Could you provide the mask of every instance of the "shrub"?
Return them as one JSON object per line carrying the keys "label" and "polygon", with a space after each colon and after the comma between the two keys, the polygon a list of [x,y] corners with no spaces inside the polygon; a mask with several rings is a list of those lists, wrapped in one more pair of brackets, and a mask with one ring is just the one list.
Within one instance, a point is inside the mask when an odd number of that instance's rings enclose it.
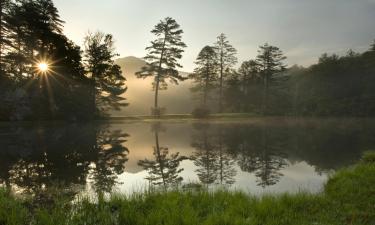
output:
{"label": "shrub", "polygon": [[375,151],[366,151],[365,153],[364,151],[362,158],[362,162],[367,163],[375,163]]}

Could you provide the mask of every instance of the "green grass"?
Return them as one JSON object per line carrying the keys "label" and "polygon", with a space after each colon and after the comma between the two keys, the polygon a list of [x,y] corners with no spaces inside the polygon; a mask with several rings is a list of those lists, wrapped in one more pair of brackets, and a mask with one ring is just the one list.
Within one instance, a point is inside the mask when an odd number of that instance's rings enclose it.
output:
{"label": "green grass", "polygon": [[375,225],[375,162],[374,164],[375,154],[367,153],[359,164],[341,170],[330,177],[323,191],[318,194],[301,193],[295,194],[267,195],[260,197],[253,196],[240,192],[233,192],[222,190],[211,192],[203,190],[142,193],[133,194],[132,196],[116,195],[111,196],[109,200],[98,198],[94,203],[88,199],[81,199],[73,204],[68,201],[57,201],[56,205],[48,207],[41,205],[34,207],[30,207],[29,200],[23,200],[13,197],[8,191],[0,190],[0,224],[12,225],[25,224],[52,225],[84,225],[88,224],[103,225],[121,224],[128,225],[145,224],[156,225],[160,224],[169,225],[188,225],[192,224],[221,225],[227,224],[284,225],[294,224],[299,225],[341,225],[345,224],[358,225]]}

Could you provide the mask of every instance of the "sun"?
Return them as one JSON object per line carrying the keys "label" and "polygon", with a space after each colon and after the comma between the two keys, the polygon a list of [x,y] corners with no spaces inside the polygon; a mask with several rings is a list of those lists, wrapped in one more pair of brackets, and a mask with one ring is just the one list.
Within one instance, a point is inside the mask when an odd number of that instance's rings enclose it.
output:
{"label": "sun", "polygon": [[39,62],[37,66],[39,71],[43,73],[47,72],[49,69],[49,65],[45,62]]}

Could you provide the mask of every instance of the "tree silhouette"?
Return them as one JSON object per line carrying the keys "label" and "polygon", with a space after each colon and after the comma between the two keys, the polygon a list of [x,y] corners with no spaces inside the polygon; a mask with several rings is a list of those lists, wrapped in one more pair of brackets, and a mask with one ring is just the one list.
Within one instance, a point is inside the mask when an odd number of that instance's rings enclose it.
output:
{"label": "tree silhouette", "polygon": [[205,46],[199,53],[195,63],[197,67],[194,69],[194,73],[190,74],[189,78],[193,79],[196,84],[196,86],[191,90],[195,91],[199,91],[203,92],[203,97],[202,97],[204,109],[207,107],[207,99],[209,91],[213,88],[217,79],[217,68],[218,64],[217,60],[217,56],[214,48],[210,46]]}
{"label": "tree silhouette", "polygon": [[143,69],[135,74],[140,78],[154,77],[153,88],[155,92],[154,105],[152,112],[153,115],[161,116],[162,111],[158,105],[158,92],[167,88],[167,80],[174,84],[178,84],[178,82],[187,79],[180,75],[177,69],[183,67],[176,61],[182,57],[183,50],[186,46],[184,42],[181,41],[183,31],[178,23],[174,19],[167,17],[159,22],[151,32],[158,37],[153,41],[151,41],[151,46],[147,47],[148,54],[144,58],[147,62],[147,66],[142,68]]}
{"label": "tree silhouette", "polygon": [[226,35],[222,33],[217,38],[217,40],[215,44],[215,47],[217,54],[219,66],[219,112],[221,113],[223,110],[223,92],[225,77],[232,67],[237,61],[236,55],[237,51],[229,42],[227,39]]}
{"label": "tree silhouette", "polygon": [[249,110],[251,104],[257,106],[259,106],[258,102],[259,96],[257,96],[257,89],[259,85],[262,81],[261,82],[260,71],[260,67],[258,63],[254,60],[247,60],[249,61],[244,61],[241,65],[238,71],[239,75],[241,76],[240,81],[241,79],[241,87],[243,94],[243,95],[246,100],[244,104],[245,104],[245,111]]}
{"label": "tree silhouette", "polygon": [[262,113],[266,112],[268,105],[269,86],[272,79],[275,74],[281,72],[285,70],[285,66],[283,62],[286,58],[278,47],[272,46],[267,43],[259,47],[258,54],[256,61],[260,68],[259,72],[263,80],[264,90],[263,96],[263,100]]}
{"label": "tree silhouette", "polygon": [[[39,1],[0,1],[5,8],[2,14],[1,51],[1,85],[5,87],[0,89],[1,103],[4,107],[0,113],[1,119],[59,119],[74,119],[87,117],[86,107],[89,103],[89,97],[88,80],[85,76],[81,60],[81,53],[80,48],[67,38],[62,32],[63,21],[59,17],[58,12],[51,0],[41,0]],[[38,62],[48,64],[48,71],[42,74],[37,67]]]}
{"label": "tree silhouette", "polygon": [[121,96],[126,90],[125,83],[125,79],[122,75],[121,67],[114,63],[114,57],[119,55],[114,52],[114,44],[112,35],[99,32],[95,33],[89,33],[85,38],[85,56],[86,68],[89,74],[93,88],[93,97],[94,111],[97,114],[109,109],[113,109],[118,110],[122,107],[128,105],[123,101],[126,99]]}
{"label": "tree silhouette", "polygon": [[159,132],[163,129],[159,123],[153,125],[153,131],[155,135],[155,147],[154,145],[153,150],[154,160],[147,159],[141,160],[137,163],[150,173],[146,178],[152,185],[163,185],[164,189],[166,189],[171,185],[177,185],[181,182],[183,178],[179,175],[183,170],[183,168],[179,168],[180,162],[188,158],[180,156],[179,152],[169,155],[169,151],[168,147],[164,147],[160,146],[159,141]]}

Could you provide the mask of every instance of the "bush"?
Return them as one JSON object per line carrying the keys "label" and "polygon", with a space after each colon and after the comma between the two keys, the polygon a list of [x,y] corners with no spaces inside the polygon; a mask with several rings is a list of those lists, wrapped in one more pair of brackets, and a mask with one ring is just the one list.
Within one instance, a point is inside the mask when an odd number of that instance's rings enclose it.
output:
{"label": "bush", "polygon": [[207,118],[210,114],[210,110],[206,108],[202,107],[198,107],[200,108],[195,108],[192,113],[193,117],[196,118]]}
{"label": "bush", "polygon": [[367,163],[374,163],[375,165],[375,151],[366,151],[365,153],[364,151],[362,158],[362,162]]}

